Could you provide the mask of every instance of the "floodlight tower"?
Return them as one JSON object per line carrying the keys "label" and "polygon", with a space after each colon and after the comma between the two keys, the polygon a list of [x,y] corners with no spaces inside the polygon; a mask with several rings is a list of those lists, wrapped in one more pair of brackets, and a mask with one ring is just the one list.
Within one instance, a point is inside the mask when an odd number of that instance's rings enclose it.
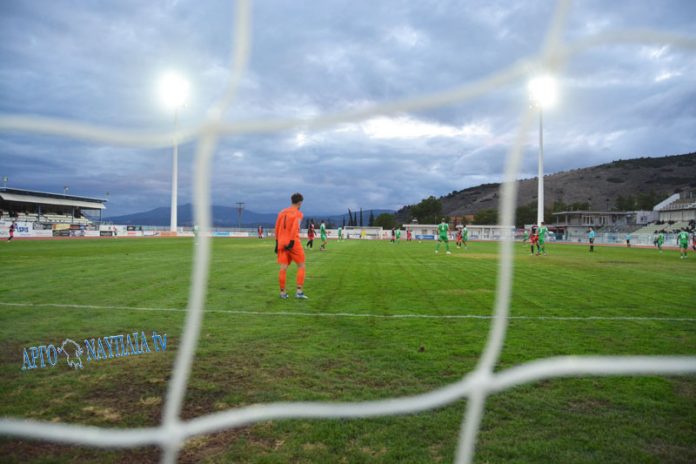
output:
{"label": "floodlight tower", "polygon": [[170,231],[176,232],[177,228],[177,215],[178,201],[177,197],[178,183],[178,118],[179,112],[188,98],[189,90],[189,84],[187,80],[181,76],[173,72],[169,72],[162,76],[159,83],[159,91],[160,97],[165,106],[169,110],[174,110],[174,123],[175,131],[173,143],[172,168],[172,187],[171,204]]}
{"label": "floodlight tower", "polygon": [[555,78],[548,76],[540,76],[531,80],[528,85],[529,95],[532,107],[538,109],[539,115],[539,143],[538,166],[538,202],[537,225],[540,225],[544,220],[544,194],[543,147],[543,109],[551,107],[556,102],[557,94],[557,88]]}

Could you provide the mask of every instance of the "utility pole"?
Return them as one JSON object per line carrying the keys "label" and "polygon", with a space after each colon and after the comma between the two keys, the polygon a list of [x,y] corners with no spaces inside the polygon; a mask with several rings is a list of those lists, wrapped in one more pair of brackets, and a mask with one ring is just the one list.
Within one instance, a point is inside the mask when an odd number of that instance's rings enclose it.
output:
{"label": "utility pole", "polygon": [[241,220],[244,209],[245,203],[243,202],[236,202],[237,207],[236,207],[238,215],[238,228],[241,229]]}

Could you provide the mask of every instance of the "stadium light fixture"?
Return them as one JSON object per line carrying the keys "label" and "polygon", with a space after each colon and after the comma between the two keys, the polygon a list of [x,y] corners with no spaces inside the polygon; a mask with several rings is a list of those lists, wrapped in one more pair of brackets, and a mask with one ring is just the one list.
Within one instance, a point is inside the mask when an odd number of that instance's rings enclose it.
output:
{"label": "stadium light fixture", "polygon": [[528,85],[530,100],[533,106],[540,109],[553,107],[557,100],[557,85],[556,81],[553,77],[546,75],[533,78]]}
{"label": "stadium light fixture", "polygon": [[545,75],[534,78],[530,81],[528,85],[529,96],[532,107],[538,109],[539,115],[539,144],[538,167],[538,186],[537,225],[541,225],[544,220],[544,192],[543,149],[543,109],[551,107],[557,102],[557,86],[556,81],[552,76]]}
{"label": "stadium light fixture", "polygon": [[182,107],[187,100],[189,95],[189,83],[184,77],[174,72],[167,72],[160,78],[159,85],[159,94],[162,102],[168,110],[177,110]]}
{"label": "stadium light fixture", "polygon": [[[162,101],[166,108],[170,110],[174,110],[175,128],[175,133],[178,129],[178,117],[180,109],[183,107],[189,96],[189,84],[187,80],[180,75],[174,72],[167,72],[160,78],[159,85],[159,94]],[[176,232],[178,219],[177,214],[178,202],[177,198],[178,184],[178,141],[175,134],[173,144],[172,167],[172,192],[171,199],[170,232]]]}

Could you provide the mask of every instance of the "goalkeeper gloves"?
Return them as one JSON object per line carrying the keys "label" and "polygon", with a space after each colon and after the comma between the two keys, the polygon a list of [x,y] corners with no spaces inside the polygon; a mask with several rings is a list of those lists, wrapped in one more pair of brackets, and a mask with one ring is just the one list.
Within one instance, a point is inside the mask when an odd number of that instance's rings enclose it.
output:
{"label": "goalkeeper gloves", "polygon": [[283,248],[287,251],[291,250],[294,246],[294,240],[292,240]]}
{"label": "goalkeeper gloves", "polygon": [[279,241],[275,240],[275,246],[274,253],[277,254],[278,252],[278,242]]}

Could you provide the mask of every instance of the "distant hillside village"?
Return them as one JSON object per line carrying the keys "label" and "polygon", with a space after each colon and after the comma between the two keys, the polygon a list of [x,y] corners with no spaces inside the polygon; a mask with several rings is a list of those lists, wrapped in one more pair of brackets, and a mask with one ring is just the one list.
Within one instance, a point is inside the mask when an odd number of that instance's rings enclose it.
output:
{"label": "distant hillside village", "polygon": [[[623,160],[589,168],[568,171],[545,176],[545,221],[557,240],[575,241],[584,237],[588,228],[593,227],[598,233],[607,235],[608,242],[622,234],[645,235],[648,243],[649,236],[659,232],[670,234],[685,229],[693,233],[696,229],[696,153],[686,155]],[[501,231],[497,226],[499,184],[486,184],[451,193],[440,198],[430,197],[393,213],[380,209],[376,215],[370,210],[369,219],[358,221],[354,211],[347,221],[345,215],[332,217],[328,224],[331,229],[341,227],[361,238],[389,238],[392,228],[405,228],[414,235],[429,238],[434,234],[434,227],[444,216],[452,229],[468,224],[472,230],[472,239],[497,239],[511,233],[519,235],[521,230],[537,222],[536,179],[520,180],[516,218],[516,231]],[[171,229],[162,225],[149,225],[143,212],[137,216],[141,223],[115,223],[103,220],[102,215],[107,203],[106,199],[0,187],[0,236],[7,237],[10,226],[14,223],[18,237],[118,236],[189,235],[193,233],[191,225]],[[240,227],[217,227],[214,232],[220,236],[254,236],[258,232],[246,230]],[[166,208],[158,208],[159,213],[169,214]]]}

